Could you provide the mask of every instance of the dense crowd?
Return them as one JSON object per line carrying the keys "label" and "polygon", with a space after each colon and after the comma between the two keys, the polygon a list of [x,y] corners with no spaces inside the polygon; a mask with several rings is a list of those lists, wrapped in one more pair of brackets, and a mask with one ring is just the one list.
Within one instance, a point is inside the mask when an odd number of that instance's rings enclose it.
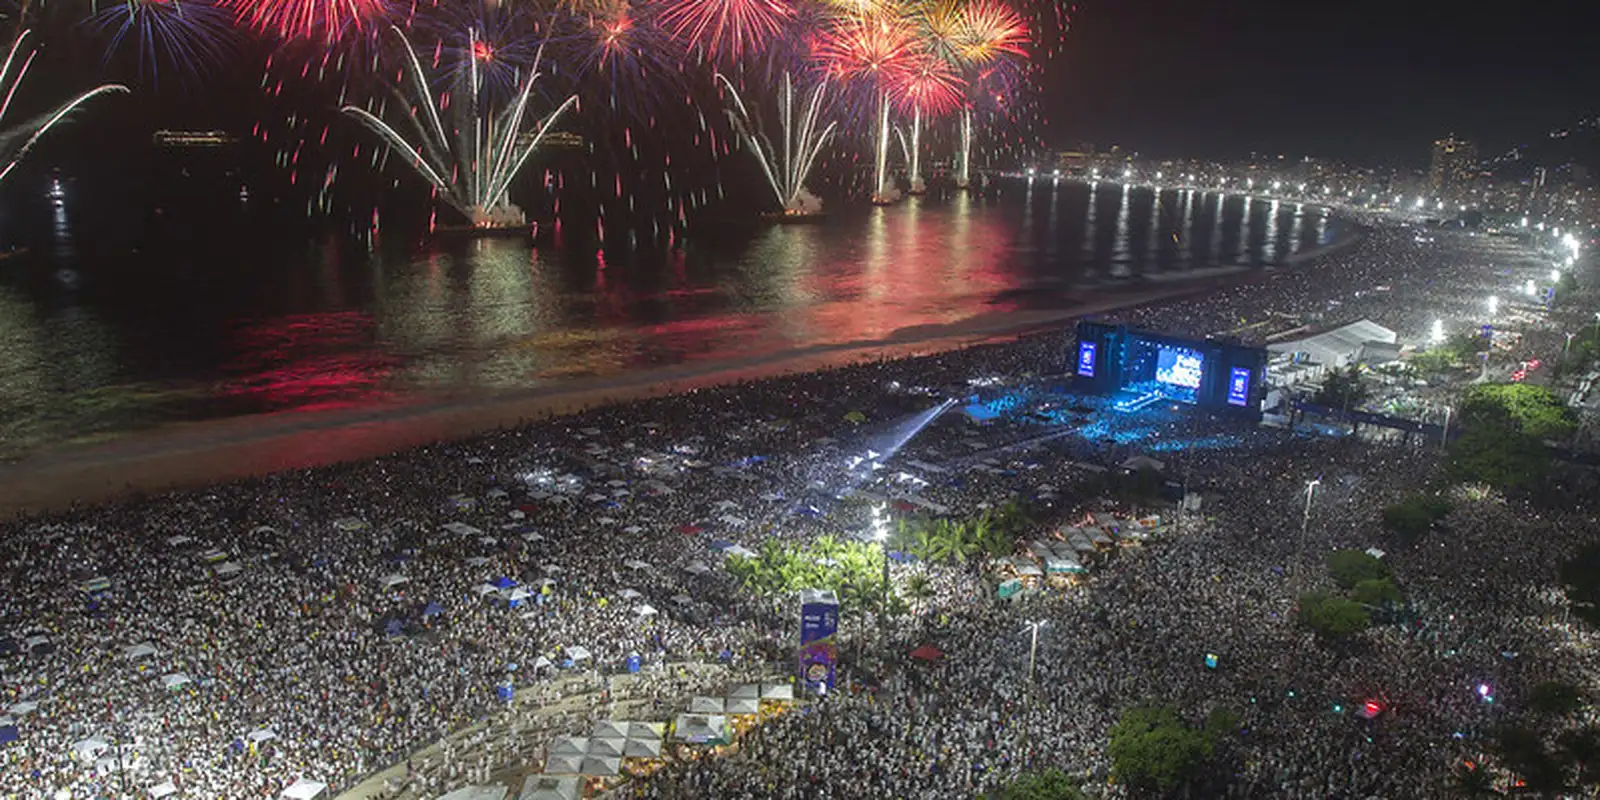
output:
{"label": "dense crowd", "polygon": [[[748,597],[721,570],[721,547],[863,529],[868,510],[843,498],[850,459],[940,396],[988,391],[1064,367],[1067,338],[1054,333],[929,357],[853,366],[611,407],[501,433],[376,459],[83,510],[1,527],[0,713],[14,717],[20,738],[0,747],[0,796],[104,797],[170,780],[191,797],[272,797],[300,776],[342,788],[498,708],[500,686],[532,687],[565,670],[683,661],[784,662],[792,654],[793,604]],[[1106,731],[1121,707],[1165,700],[1193,714],[1226,704],[1245,720],[1234,797],[1397,797],[1450,769],[1487,717],[1472,688],[1594,666],[1549,627],[1552,563],[1594,524],[1476,500],[1451,518],[1452,540],[1391,556],[1419,615],[1410,624],[1379,629],[1361,658],[1328,652],[1291,624],[1292,570],[1305,480],[1324,476],[1305,547],[1307,565],[1333,547],[1374,545],[1377,508],[1427,476],[1431,458],[1415,450],[1313,440],[1175,413],[1102,420],[1066,437],[1019,413],[981,427],[952,412],[926,428],[901,455],[945,470],[896,487],[963,516],[1015,496],[1035,505],[1041,524],[1070,519],[1089,507],[1082,464],[1114,465],[1133,452],[1154,452],[1207,500],[1181,531],[1104,563],[1080,586],[1018,603],[999,601],[979,570],[920,566],[938,589],[928,607],[881,643],[871,616],[848,629],[840,691],[748,734],[736,755],[670,767],[638,786],[641,795],[685,797],[953,797],[1045,763],[1104,778]],[[1123,319],[1194,333],[1223,333],[1266,313],[1383,316],[1425,300],[1438,316],[1467,301],[1457,251],[1417,249],[1408,230],[1384,227],[1316,268],[1313,283],[1282,274],[1202,299],[1125,313]],[[1377,696],[1389,711],[1370,724],[1329,708]],[[913,664],[895,654],[930,640],[946,653],[939,666]],[[1022,619],[1046,618],[1032,682]],[[1200,665],[1206,652],[1223,656],[1219,670]]]}

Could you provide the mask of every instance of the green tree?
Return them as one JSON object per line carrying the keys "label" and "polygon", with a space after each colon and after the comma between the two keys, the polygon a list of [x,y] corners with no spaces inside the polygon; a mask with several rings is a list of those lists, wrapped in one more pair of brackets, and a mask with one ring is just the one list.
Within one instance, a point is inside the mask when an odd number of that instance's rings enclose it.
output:
{"label": "green tree", "polygon": [[1435,349],[1445,354],[1457,365],[1461,365],[1474,362],[1485,352],[1489,349],[1489,340],[1474,331],[1461,331],[1449,337]]}
{"label": "green tree", "polygon": [[1600,786],[1600,726],[1590,725],[1582,728],[1566,730],[1558,734],[1556,743],[1558,750],[1566,760],[1576,766],[1576,775],[1574,782],[1577,786],[1586,788]]}
{"label": "green tree", "polygon": [[1501,793],[1494,788],[1494,777],[1483,765],[1475,763],[1464,763],[1457,766],[1452,774],[1450,784],[1451,793],[1456,796],[1468,798],[1479,798],[1497,796]]}
{"label": "green tree", "polygon": [[1559,569],[1559,578],[1564,588],[1573,614],[1595,626],[1600,626],[1600,543],[1592,543],[1581,548],[1573,557],[1562,564]]}
{"label": "green tree", "polygon": [[1560,756],[1547,750],[1539,735],[1530,729],[1514,725],[1500,730],[1495,737],[1494,749],[1508,769],[1522,780],[1524,790],[1531,794],[1551,796],[1566,788],[1568,766]]}
{"label": "green tree", "polygon": [[934,597],[934,590],[931,581],[927,575],[919,573],[911,575],[905,582],[904,587],[905,596],[912,602],[913,613],[920,613],[926,606],[927,601]]}
{"label": "green tree", "polygon": [[1352,365],[1343,370],[1330,370],[1312,399],[1312,403],[1334,409],[1357,409],[1369,399],[1370,393],[1358,366]]}
{"label": "green tree", "polygon": [[1550,466],[1551,459],[1543,444],[1537,439],[1512,429],[1495,425],[1480,425],[1471,428],[1463,435],[1451,442],[1446,463],[1447,474],[1454,480],[1473,483],[1483,483],[1503,491],[1512,491],[1536,485],[1542,481]]}
{"label": "green tree", "polygon": [[1040,772],[1024,773],[1000,790],[991,795],[992,800],[1083,800],[1084,796],[1076,781],[1060,769],[1053,768]]}
{"label": "green tree", "polygon": [[1341,587],[1348,590],[1364,580],[1387,580],[1393,575],[1387,563],[1363,551],[1354,549],[1342,549],[1330,553],[1326,559],[1331,578]]}
{"label": "green tree", "polygon": [[1360,604],[1345,598],[1321,592],[1311,592],[1300,596],[1297,617],[1301,623],[1325,640],[1336,641],[1363,631],[1370,625],[1370,617],[1366,609]]}
{"label": "green tree", "polygon": [[1512,428],[1537,440],[1569,438],[1576,428],[1576,420],[1561,398],[1548,388],[1522,383],[1501,384],[1483,384],[1472,387],[1463,399],[1460,412],[1463,425],[1471,427],[1488,425]]}
{"label": "green tree", "polygon": [[1143,706],[1127,710],[1111,729],[1108,751],[1115,773],[1122,782],[1134,787],[1170,792],[1195,778],[1214,751],[1214,743],[1207,731],[1190,728],[1172,708],[1163,706]]}
{"label": "green tree", "polygon": [[1369,579],[1358,583],[1351,589],[1351,599],[1355,602],[1368,607],[1377,608],[1389,608],[1397,605],[1401,602],[1402,594],[1399,589],[1392,580],[1384,579]]}
{"label": "green tree", "polygon": [[1554,680],[1542,682],[1534,686],[1529,695],[1529,707],[1537,713],[1562,716],[1574,713],[1584,706],[1584,699],[1578,687],[1563,681]]}
{"label": "green tree", "polygon": [[1394,534],[1403,545],[1410,546],[1421,540],[1440,522],[1448,515],[1451,509],[1451,503],[1447,498],[1440,495],[1419,493],[1411,495],[1398,502],[1383,508],[1382,519],[1384,527]]}

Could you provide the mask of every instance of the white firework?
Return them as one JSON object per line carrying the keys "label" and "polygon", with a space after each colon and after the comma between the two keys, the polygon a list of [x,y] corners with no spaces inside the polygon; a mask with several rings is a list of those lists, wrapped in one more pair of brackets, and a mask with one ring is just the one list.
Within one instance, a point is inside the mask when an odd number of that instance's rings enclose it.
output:
{"label": "white firework", "polygon": [[792,77],[785,74],[778,107],[779,140],[776,144],[761,133],[742,97],[727,78],[719,73],[716,77],[725,86],[733,100],[733,106],[728,113],[736,130],[755,154],[774,196],[785,212],[794,213],[813,212],[820,209],[820,202],[806,190],[805,184],[820,155],[833,136],[837,123],[830,122],[824,125],[821,118],[826,94],[826,83],[820,83],[811,90],[796,114],[796,94]]}

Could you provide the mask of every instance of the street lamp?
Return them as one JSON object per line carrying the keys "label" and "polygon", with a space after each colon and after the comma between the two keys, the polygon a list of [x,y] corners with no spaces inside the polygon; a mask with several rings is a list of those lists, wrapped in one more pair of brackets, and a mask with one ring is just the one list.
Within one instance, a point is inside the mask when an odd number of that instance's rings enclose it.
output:
{"label": "street lamp", "polygon": [[1044,620],[1031,620],[1026,622],[1026,626],[1031,632],[1031,639],[1029,656],[1028,679],[1030,686],[1032,685],[1035,672],[1036,659],[1039,629],[1048,622]]}
{"label": "street lamp", "polygon": [[881,546],[883,559],[882,590],[880,612],[880,628],[886,646],[887,644],[887,607],[890,589],[889,553],[887,547],[889,532],[886,510],[884,504],[879,504],[874,507],[872,536]]}
{"label": "street lamp", "polygon": [[1301,533],[1297,547],[1296,559],[1294,572],[1297,579],[1302,576],[1303,568],[1303,551],[1316,487],[1320,485],[1321,477],[1308,481],[1306,489],[1306,496]]}

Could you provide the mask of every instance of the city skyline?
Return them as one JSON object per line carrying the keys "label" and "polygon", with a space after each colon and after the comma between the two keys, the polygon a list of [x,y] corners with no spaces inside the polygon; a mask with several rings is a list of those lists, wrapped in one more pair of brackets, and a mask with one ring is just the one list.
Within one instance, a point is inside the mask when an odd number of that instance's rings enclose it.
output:
{"label": "city skyline", "polygon": [[1600,66],[1571,58],[1582,51],[1581,29],[1570,9],[1543,15],[1506,15],[1501,9],[1432,2],[1406,4],[1403,8],[1369,2],[1323,10],[1252,0],[1217,8],[1155,0],[1079,5],[1054,92],[1046,101],[1057,140],[1114,143],[1155,156],[1237,158],[1253,151],[1299,153],[1355,162],[1428,168],[1430,143],[1450,133],[1476,141],[1485,157],[1529,142],[1595,113],[1588,89],[1600,78]]}

